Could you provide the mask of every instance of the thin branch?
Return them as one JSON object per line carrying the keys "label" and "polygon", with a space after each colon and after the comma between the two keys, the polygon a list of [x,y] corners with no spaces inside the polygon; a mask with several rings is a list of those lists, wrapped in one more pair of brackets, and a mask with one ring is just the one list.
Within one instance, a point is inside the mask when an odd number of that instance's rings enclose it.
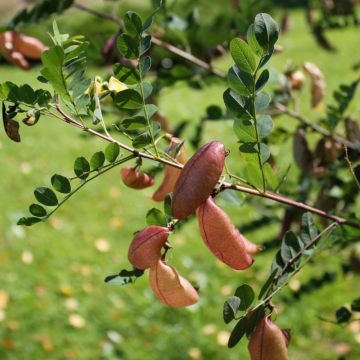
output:
{"label": "thin branch", "polygon": [[284,113],[288,114],[292,117],[297,119],[311,128],[320,133],[331,138],[336,141],[344,145],[345,145],[354,150],[356,150],[356,145],[353,143],[345,139],[338,135],[334,134],[305,118],[300,114],[297,112],[292,111],[283,105],[279,103],[274,103],[275,107]]}
{"label": "thin branch", "polygon": [[352,168],[351,162],[348,157],[348,154],[347,147],[348,146],[344,145],[345,153],[346,154],[345,158],[348,164],[349,168],[349,170],[357,184],[357,185],[360,190],[360,184],[353,169]]}

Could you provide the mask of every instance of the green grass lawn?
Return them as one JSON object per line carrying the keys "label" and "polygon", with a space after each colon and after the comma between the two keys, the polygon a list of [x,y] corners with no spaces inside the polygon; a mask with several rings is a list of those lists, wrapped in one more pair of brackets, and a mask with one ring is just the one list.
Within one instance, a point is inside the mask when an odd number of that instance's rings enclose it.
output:
{"label": "green grass lawn", "polygon": [[[51,186],[50,179],[55,172],[71,178],[74,160],[79,156],[91,157],[94,152],[105,149],[107,143],[97,138],[84,137],[74,128],[51,118],[42,118],[36,127],[21,126],[22,143],[12,143],[3,132],[0,138],[0,200],[0,358],[8,360],[27,359],[124,359],[131,360],[159,359],[164,360],[201,359],[232,360],[249,359],[247,344],[244,340],[233,349],[227,349],[227,338],[235,323],[225,325],[222,319],[222,306],[227,297],[233,295],[237,286],[247,282],[258,293],[269,274],[271,262],[277,249],[270,249],[258,255],[251,269],[241,272],[232,270],[218,261],[204,246],[199,233],[197,221],[194,217],[169,239],[174,249],[171,264],[186,278],[200,286],[200,302],[194,306],[182,309],[166,307],[156,299],[148,283],[148,272],[133,285],[114,287],[105,284],[102,279],[125,268],[130,269],[126,254],[134,232],[146,227],[145,215],[152,206],[162,209],[163,204],[155,204],[150,198],[157,186],[138,192],[124,187],[120,180],[119,167],[88,184],[58,210],[48,221],[29,228],[15,225],[20,217],[29,215],[27,207],[35,201],[33,191],[38,186]],[[359,276],[349,272],[344,276],[342,265],[349,262],[350,251],[333,251],[317,257],[273,301],[278,307],[278,325],[282,328],[292,328],[292,339],[289,349],[289,360],[312,359],[333,360],[345,355],[346,360],[357,360],[360,356],[360,327],[356,325],[343,329],[316,319],[316,314],[332,318],[336,309],[360,296]],[[360,60],[360,50],[358,46],[358,29],[331,31],[331,41],[339,48],[337,53],[327,53],[316,45],[305,23],[304,12],[293,13],[293,28],[278,41],[286,50],[273,58],[270,65],[279,70],[288,59],[300,64],[309,61],[316,63],[324,74],[328,87],[325,102],[330,102],[332,93],[340,83],[348,83],[360,75],[351,71],[352,64]],[[189,138],[208,105],[216,104],[225,109],[221,95],[228,85],[224,82],[206,88],[202,91],[193,90],[180,83],[160,95],[159,107],[174,125],[183,119],[190,122],[184,136]],[[234,172],[241,172],[245,164],[237,150],[236,138],[232,130],[232,121],[206,122],[202,144],[212,140],[222,141],[231,151],[229,165]],[[36,89],[41,65],[26,73],[7,65],[0,65],[0,82],[29,83]],[[217,203],[228,212],[235,225],[241,227],[261,218],[261,214],[248,204],[241,207],[228,205],[221,198]],[[280,230],[281,223],[276,221],[244,233],[249,240],[260,244],[274,239]],[[300,286],[308,284],[312,278],[322,278],[326,272],[334,274],[333,280],[297,299],[294,294]],[[316,120],[325,114],[323,108],[311,110],[308,82],[300,101],[300,109],[309,119]],[[279,154],[276,158],[278,164],[287,167],[293,160],[291,138],[284,143],[275,145]],[[278,117],[274,124],[294,131],[299,123],[287,117]],[[226,72],[233,60],[228,56],[215,63],[217,67]],[[360,103],[358,94],[349,111],[355,117],[359,117]],[[90,76],[111,74],[108,68],[90,68]],[[292,181],[300,172],[294,163],[288,181],[296,189]],[[284,209],[277,207],[274,211],[279,218],[284,217]],[[110,114],[106,120],[109,125],[117,118]],[[118,140],[128,144],[122,135],[115,135]],[[189,158],[195,150],[187,144]],[[360,215],[358,207],[351,210]],[[161,173],[155,181],[161,183]],[[268,202],[256,201],[264,206]]]}

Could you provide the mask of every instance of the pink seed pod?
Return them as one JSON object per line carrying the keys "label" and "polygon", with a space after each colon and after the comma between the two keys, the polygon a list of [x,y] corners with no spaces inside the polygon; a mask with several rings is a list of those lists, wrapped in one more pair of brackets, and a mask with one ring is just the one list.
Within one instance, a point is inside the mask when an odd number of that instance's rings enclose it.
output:
{"label": "pink seed pod", "polygon": [[125,166],[125,167],[121,169],[120,173],[121,177],[122,180],[125,185],[131,188],[140,190],[148,187],[152,186],[155,182],[154,178],[144,173],[139,173],[136,168],[134,168],[130,166]]}
{"label": "pink seed pod", "polygon": [[248,254],[241,235],[237,228],[232,223],[227,213],[217,206],[213,198],[209,197],[206,201],[203,202],[197,212],[199,223],[200,233],[205,244],[214,255],[220,260],[235,270],[244,270],[250,267],[254,261],[251,255]]}
{"label": "pink seed pod", "polygon": [[225,149],[222,143],[214,141],[205,145],[197,151],[185,165],[176,183],[172,200],[172,212],[175,219],[183,220],[195,211],[211,194],[221,175],[225,160]]}
{"label": "pink seed pod", "polygon": [[[164,178],[162,183],[158,189],[153,196],[153,200],[159,202],[164,201],[166,195],[173,192],[176,183],[181,173],[181,169],[176,168],[172,166],[166,165],[164,169]],[[177,161],[182,164],[186,164],[186,153],[185,148],[186,147],[182,146]],[[182,141],[179,138],[171,137],[171,143],[169,149],[171,149]],[[175,156],[175,151],[171,156],[174,158]]]}
{"label": "pink seed pod", "polygon": [[31,68],[31,64],[27,62],[27,61],[14,45],[13,42],[13,32],[9,31],[5,32],[0,34],[0,48],[3,55],[5,59],[9,62],[22,69],[27,70]]}
{"label": "pink seed pod", "polygon": [[270,318],[271,314],[266,316],[261,320],[251,338],[248,345],[248,349],[250,354],[251,360],[288,360],[288,356],[285,336],[280,328],[272,322]]}
{"label": "pink seed pod", "polygon": [[134,238],[130,246],[128,253],[128,259],[130,263],[138,269],[145,270],[156,264],[159,258],[159,254],[161,249],[165,244],[168,238],[169,234],[169,229],[162,227],[153,225],[140,231]]}
{"label": "pink seed pod", "polygon": [[195,304],[199,298],[198,291],[185,279],[179,275],[175,268],[166,264],[164,256],[161,256],[158,260],[158,262],[150,268],[149,283],[157,298],[166,305],[177,307],[186,307]]}
{"label": "pink seed pod", "polygon": [[41,59],[41,52],[48,49],[42,42],[35,38],[20,34],[14,31],[13,34],[13,41],[14,45],[18,50],[21,53],[26,57],[33,59]]}
{"label": "pink seed pod", "polygon": [[240,235],[244,243],[248,254],[253,255],[255,255],[263,250],[264,249],[256,245],[248,240],[240,233]]}

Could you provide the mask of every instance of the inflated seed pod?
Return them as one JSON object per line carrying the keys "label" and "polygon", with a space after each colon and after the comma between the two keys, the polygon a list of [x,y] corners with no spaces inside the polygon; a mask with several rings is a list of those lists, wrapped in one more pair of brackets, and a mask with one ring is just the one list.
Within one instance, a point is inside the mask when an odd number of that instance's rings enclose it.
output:
{"label": "inflated seed pod", "polygon": [[253,255],[255,255],[263,250],[264,249],[256,245],[248,240],[240,233],[242,239],[244,243],[248,254]]}
{"label": "inflated seed pod", "polygon": [[[180,175],[181,169],[172,166],[166,165],[164,169],[164,175],[163,182],[153,196],[153,200],[159,202],[164,201],[166,195],[173,192],[176,182]],[[177,161],[182,164],[186,164],[186,154],[185,147],[182,145],[179,156],[177,157]],[[181,143],[180,139],[173,137],[172,136],[171,143],[168,149],[172,149],[176,145]],[[175,151],[171,156],[175,159]]]}
{"label": "inflated seed pod", "polygon": [[213,198],[209,197],[200,207],[197,212],[201,237],[208,248],[217,258],[235,270],[244,270],[250,267],[254,261],[251,255],[247,253],[247,250],[239,230],[234,226],[226,212],[217,206]]}
{"label": "inflated seed pod", "polygon": [[153,185],[155,181],[154,178],[144,173],[139,173],[136,168],[134,168],[130,166],[125,166],[125,167],[121,169],[120,173],[121,177],[122,180],[125,185],[131,188],[140,190],[149,187]]}
{"label": "inflated seed pod", "polygon": [[144,270],[149,268],[158,262],[160,250],[165,244],[168,238],[169,234],[169,229],[162,227],[153,225],[140,231],[134,238],[130,246],[128,253],[128,259],[130,263],[138,269]]}
{"label": "inflated seed pod", "polygon": [[21,53],[26,57],[33,59],[41,59],[41,52],[48,49],[43,43],[35,38],[20,34],[14,31],[13,34],[13,41],[14,45],[20,53]]}
{"label": "inflated seed pod", "polygon": [[164,256],[160,256],[158,262],[150,268],[149,283],[157,298],[164,304],[175,307],[186,307],[195,304],[199,298],[198,291],[185,279],[179,275],[175,268],[166,264]]}
{"label": "inflated seed pod", "polygon": [[25,58],[23,56],[16,48],[13,43],[13,34],[10,30],[6,32],[0,34],[0,48],[3,55],[5,59],[9,62],[22,69],[27,70],[31,68],[31,64],[27,62]]}
{"label": "inflated seed pod", "polygon": [[283,333],[285,340],[286,347],[288,347],[289,344],[291,339],[291,335],[290,333],[291,329],[281,329],[282,334]]}
{"label": "inflated seed pod", "polygon": [[224,166],[225,156],[225,149],[222,143],[214,141],[205,145],[197,151],[185,165],[176,183],[173,194],[172,203],[172,213],[175,219],[183,220],[191,214],[210,196],[221,175]]}
{"label": "inflated seed pod", "polygon": [[267,315],[260,321],[248,344],[248,349],[250,354],[251,360],[288,360],[288,355],[285,336],[280,328],[271,321],[270,316],[272,315]]}

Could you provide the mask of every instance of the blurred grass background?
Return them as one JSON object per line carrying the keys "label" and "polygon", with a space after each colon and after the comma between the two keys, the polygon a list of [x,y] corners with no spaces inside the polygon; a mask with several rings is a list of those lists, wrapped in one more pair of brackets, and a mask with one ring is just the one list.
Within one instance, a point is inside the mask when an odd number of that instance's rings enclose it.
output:
{"label": "blurred grass background", "polygon": [[[38,186],[50,186],[50,177],[56,173],[71,177],[74,160],[79,156],[91,157],[94,152],[105,149],[106,143],[96,138],[84,137],[74,128],[50,118],[42,118],[36,127],[21,126],[22,143],[12,143],[3,132],[0,136],[0,200],[0,358],[8,360],[23,359],[167,359],[171,360],[194,359],[249,359],[247,344],[244,340],[233,349],[227,349],[227,339],[235,323],[225,325],[222,319],[222,306],[227,297],[233,295],[237,286],[247,282],[258,293],[269,274],[271,262],[278,248],[269,249],[258,255],[253,266],[245,272],[234,271],[216,260],[203,244],[198,229],[197,221],[194,217],[169,239],[174,248],[171,263],[184,277],[201,286],[199,303],[189,308],[178,309],[166,307],[155,298],[148,284],[148,272],[133,285],[114,287],[105,284],[102,279],[129,267],[127,252],[134,231],[144,228],[146,212],[153,207],[162,208],[162,204],[155,204],[150,198],[163,177],[159,173],[154,187],[138,192],[124,187],[120,181],[118,168],[87,185],[46,222],[29,228],[16,226],[17,219],[28,214],[27,207],[35,201],[33,190]],[[282,328],[292,328],[292,340],[289,349],[289,359],[355,360],[360,358],[360,327],[357,321],[344,330],[316,319],[317,315],[333,318],[335,309],[359,297],[360,287],[358,275],[343,271],[343,265],[348,264],[349,252],[327,251],[306,267],[287,288],[273,299],[279,314],[277,324]],[[360,75],[351,70],[353,63],[360,61],[359,29],[351,28],[331,31],[331,40],[339,50],[335,53],[328,53],[318,47],[305,23],[304,10],[292,10],[292,28],[279,41],[286,51],[270,60],[270,66],[280,71],[284,63],[290,59],[295,63],[315,62],[324,74],[328,89],[324,102],[331,102],[331,93],[342,83],[348,84]],[[193,90],[180,83],[160,93],[159,107],[174,126],[183,119],[190,122],[183,137],[190,138],[195,127],[209,105],[218,105],[225,109],[221,95],[227,87],[226,82],[219,82],[200,91]],[[77,10],[56,19],[61,30],[72,35],[88,34],[91,42],[99,34],[114,30],[114,25]],[[232,131],[232,121],[206,122],[202,144],[212,140],[222,141],[232,151],[228,161],[232,171],[241,171],[245,164],[237,150],[236,138]],[[210,30],[214,20],[232,9],[220,1],[213,1],[211,8],[206,1],[180,1],[174,11],[188,13],[195,4],[200,7],[200,21],[204,21]],[[269,144],[278,164],[286,167],[293,162],[285,189],[294,193],[298,191],[296,180],[298,173],[292,154],[292,138],[285,143]],[[36,79],[40,72],[40,64],[27,73],[1,62],[0,69],[0,82],[11,81],[17,84],[28,83],[36,89],[40,86]],[[219,199],[218,203],[240,228],[262,218],[261,214],[250,205],[232,206]],[[275,219],[243,233],[248,239],[259,244],[275,240],[282,224]],[[313,120],[324,117],[324,108],[310,109],[309,83],[307,83],[300,100],[301,113]],[[148,1],[121,1],[118,16],[130,10],[146,15],[150,9]],[[24,28],[24,32],[35,35],[50,45],[46,32],[51,30],[51,20],[35,26]],[[314,278],[327,280],[318,288],[297,297],[299,286],[309,284]],[[112,67],[99,67],[95,64],[88,69],[88,76],[110,76]],[[278,117],[274,124],[294,131],[299,123],[287,117]],[[231,56],[226,56],[214,64],[225,72],[232,64]],[[359,118],[360,103],[358,93],[349,111],[354,117]],[[282,220],[285,212],[283,208],[275,205],[273,214]],[[117,119],[110,113],[105,120],[109,125]],[[188,157],[195,151],[187,142]],[[276,11],[272,15],[279,21],[281,12]],[[115,135],[118,140],[127,143],[122,135]],[[351,182],[351,176],[344,172],[344,178]],[[360,215],[359,206],[354,206],[353,211]],[[310,135],[313,145],[318,136]],[[271,205],[257,199],[258,204]]]}

